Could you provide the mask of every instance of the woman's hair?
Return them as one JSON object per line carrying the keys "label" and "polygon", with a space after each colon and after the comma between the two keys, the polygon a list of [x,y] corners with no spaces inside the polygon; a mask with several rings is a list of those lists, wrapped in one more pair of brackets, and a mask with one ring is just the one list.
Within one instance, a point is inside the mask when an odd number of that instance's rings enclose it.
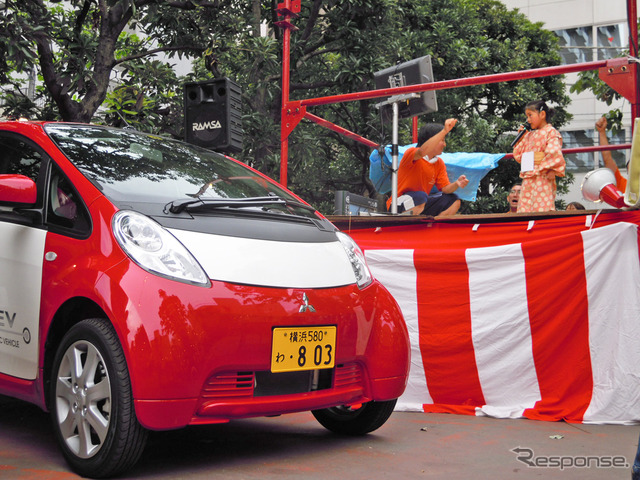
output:
{"label": "woman's hair", "polygon": [[572,202],[567,205],[567,209],[569,209],[569,207],[572,207],[576,209],[577,210],[586,210],[585,206],[578,202]]}
{"label": "woman's hair", "polygon": [[531,101],[525,106],[525,110],[535,110],[539,112],[544,111],[546,114],[546,120],[549,122],[555,113],[554,109],[548,106],[544,100],[539,100],[535,101]]}
{"label": "woman's hair", "polygon": [[438,133],[444,129],[444,125],[435,123],[428,123],[422,126],[418,134],[417,144],[420,146],[425,142]]}

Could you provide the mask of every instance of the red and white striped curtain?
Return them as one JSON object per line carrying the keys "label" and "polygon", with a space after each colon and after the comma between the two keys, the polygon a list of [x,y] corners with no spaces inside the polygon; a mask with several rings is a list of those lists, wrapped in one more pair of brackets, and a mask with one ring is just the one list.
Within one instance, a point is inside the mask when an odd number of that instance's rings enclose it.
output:
{"label": "red and white striped curtain", "polygon": [[546,420],[591,423],[634,423],[640,420],[640,264],[638,242],[639,212],[618,213],[493,223],[437,223],[406,227],[387,227],[349,232],[362,247],[374,275],[390,290],[400,305],[410,333],[412,356],[409,384],[396,409]]}

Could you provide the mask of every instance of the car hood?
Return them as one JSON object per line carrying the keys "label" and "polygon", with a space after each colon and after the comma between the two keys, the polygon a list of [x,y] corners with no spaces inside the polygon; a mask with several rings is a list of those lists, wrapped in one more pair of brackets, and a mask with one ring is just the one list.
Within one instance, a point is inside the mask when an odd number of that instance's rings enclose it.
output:
{"label": "car hood", "polygon": [[356,283],[356,278],[343,246],[336,238],[336,242],[288,242],[229,236],[175,229],[168,229],[191,252],[203,268],[211,280],[269,287],[292,288],[327,288],[347,285]]}

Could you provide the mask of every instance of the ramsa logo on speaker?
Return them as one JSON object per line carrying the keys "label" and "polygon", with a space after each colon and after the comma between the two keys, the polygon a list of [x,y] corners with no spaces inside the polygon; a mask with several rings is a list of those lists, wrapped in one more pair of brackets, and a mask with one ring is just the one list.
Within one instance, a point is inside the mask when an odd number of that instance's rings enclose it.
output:
{"label": "ramsa logo on speaker", "polygon": [[210,130],[217,129],[221,129],[222,127],[221,123],[217,120],[212,121],[197,123],[194,122],[192,125],[192,130],[195,131]]}

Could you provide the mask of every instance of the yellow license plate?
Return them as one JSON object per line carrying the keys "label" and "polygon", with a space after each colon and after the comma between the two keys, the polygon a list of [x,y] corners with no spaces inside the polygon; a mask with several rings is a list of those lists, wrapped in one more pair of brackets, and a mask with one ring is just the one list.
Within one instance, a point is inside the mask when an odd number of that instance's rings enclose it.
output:
{"label": "yellow license plate", "polygon": [[335,361],[336,326],[326,326],[322,327],[299,327],[273,328],[271,368],[271,372],[284,372],[308,370],[334,368]]}

